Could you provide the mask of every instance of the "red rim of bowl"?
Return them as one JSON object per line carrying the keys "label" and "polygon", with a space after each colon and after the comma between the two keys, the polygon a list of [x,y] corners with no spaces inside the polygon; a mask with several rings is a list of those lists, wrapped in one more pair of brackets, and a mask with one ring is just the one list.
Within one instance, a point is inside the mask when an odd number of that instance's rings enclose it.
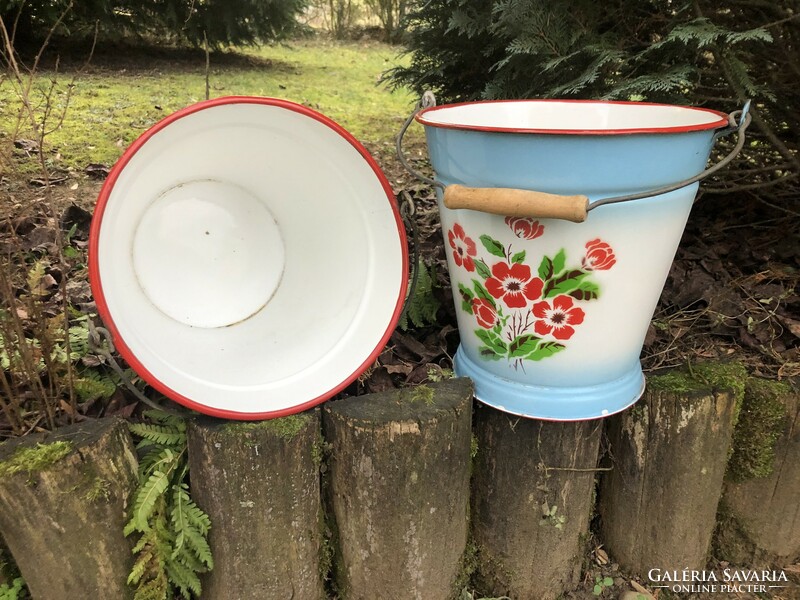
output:
{"label": "red rim of bowl", "polygon": [[358,151],[376,175],[384,190],[394,215],[400,240],[402,259],[402,274],[408,274],[408,254],[406,234],[390,183],[375,160],[355,137],[333,120],[311,109],[293,102],[274,98],[239,96],[228,96],[200,102],[175,112],[154,125],[133,142],[113,167],[100,191],[90,229],[89,254],[89,277],[92,292],[101,318],[111,334],[118,353],[148,384],[169,398],[186,407],[207,415],[229,419],[250,420],[261,420],[291,415],[313,408],[340,392],[349,385],[376,360],[395,328],[400,316],[408,285],[407,277],[403,275],[397,302],[390,321],[377,346],[355,371],[329,391],[303,403],[282,410],[248,413],[214,408],[197,402],[172,389],[157,378],[139,361],[120,334],[106,301],[99,270],[98,243],[104,212],[117,179],[128,163],[150,138],[177,120],[205,109],[232,104],[256,104],[277,107],[293,111],[322,123],[338,134]]}
{"label": "red rim of bowl", "polygon": [[[565,99],[520,99],[518,100],[494,100],[456,103],[430,107],[422,110],[416,115],[416,120],[423,125],[437,128],[488,132],[507,133],[565,135],[610,135],[655,134],[682,133],[715,129],[728,125],[729,121],[727,114],[715,110],[697,107],[644,102]],[[719,117],[714,122],[691,125],[670,127],[607,129],[551,129],[504,127],[499,127],[431,122],[424,117],[428,114],[440,110],[478,104],[499,104],[502,103],[574,103],[608,105],[631,105],[675,108],[706,113]]]}

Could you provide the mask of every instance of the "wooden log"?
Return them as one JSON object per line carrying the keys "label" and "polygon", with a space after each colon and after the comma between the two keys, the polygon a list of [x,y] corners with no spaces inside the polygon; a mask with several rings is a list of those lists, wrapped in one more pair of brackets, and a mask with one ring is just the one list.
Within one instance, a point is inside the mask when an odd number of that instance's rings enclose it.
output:
{"label": "wooden log", "polygon": [[411,388],[345,399],[327,404],[323,419],[325,435],[330,445],[329,499],[337,540],[336,585],[340,596],[349,600],[447,600],[452,596],[461,568],[461,559],[466,547],[470,464],[472,383],[466,379],[456,379]]}
{"label": "wooden log", "polygon": [[644,577],[650,569],[702,569],[706,564],[737,411],[737,403],[746,375],[739,365],[699,365],[689,373],[677,370],[650,378],[643,398],[629,410],[608,419],[607,432],[613,469],[602,477],[599,499],[602,538],[609,553],[628,572]]}
{"label": "wooden log", "polygon": [[138,482],[135,450],[126,423],[118,418],[87,421],[60,429],[53,433],[32,435],[5,443],[0,449],[0,530],[34,599],[71,600],[78,598],[130,598],[134,595],[125,582],[133,564],[132,543],[123,536],[123,529],[128,517],[126,513]]}
{"label": "wooden log", "polygon": [[478,554],[476,587],[486,595],[499,596],[506,595],[517,600],[547,600],[555,598],[578,584],[591,511],[600,441],[603,427],[600,421],[560,423],[520,418],[485,406],[476,407],[475,430],[477,449],[472,486],[472,531]]}
{"label": "wooden log", "polygon": [[318,563],[322,546],[319,462],[320,424],[319,409],[268,421],[249,423],[234,423],[202,418],[189,422],[188,438],[192,496],[210,518],[212,525],[208,538],[215,562],[214,569],[203,577],[203,599],[259,598],[305,600],[324,599],[323,582]]}
{"label": "wooden log", "polygon": [[767,564],[783,566],[800,561],[800,394],[785,383],[752,378],[748,380],[742,409],[734,435],[734,449],[728,467],[723,497],[718,514],[718,524],[715,536],[715,556],[735,564],[746,565]]}

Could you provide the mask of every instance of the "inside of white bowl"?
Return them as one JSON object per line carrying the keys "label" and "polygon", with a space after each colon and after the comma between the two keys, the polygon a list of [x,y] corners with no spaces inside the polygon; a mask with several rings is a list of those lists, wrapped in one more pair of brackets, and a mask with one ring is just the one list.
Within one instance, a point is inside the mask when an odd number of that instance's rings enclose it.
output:
{"label": "inside of white bowl", "polygon": [[700,130],[724,126],[727,122],[725,116],[715,111],[700,108],[629,102],[522,100],[518,101],[496,101],[446,105],[429,109],[420,114],[419,121],[427,125],[471,129],[486,129],[504,131],[570,132],[630,132],[646,130],[667,131],[678,129]]}
{"label": "inside of white bowl", "polygon": [[150,381],[174,398],[226,413],[258,414],[276,413],[325,398],[351,380],[368,364],[394,327],[406,280],[404,234],[381,174],[350,141],[328,123],[282,106],[254,103],[220,104],[182,116],[148,138],[126,162],[106,199],[97,243],[98,271],[103,301],[121,346]]}

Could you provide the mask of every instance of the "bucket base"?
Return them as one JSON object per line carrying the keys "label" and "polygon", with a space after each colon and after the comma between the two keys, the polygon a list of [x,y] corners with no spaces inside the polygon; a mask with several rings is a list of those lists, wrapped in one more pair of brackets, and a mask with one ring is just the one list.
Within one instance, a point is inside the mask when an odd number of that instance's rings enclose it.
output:
{"label": "bucket base", "polygon": [[644,392],[645,380],[639,363],[621,378],[598,385],[579,387],[550,387],[529,385],[496,376],[478,367],[459,347],[454,359],[454,370],[457,376],[470,377],[474,383],[476,399],[489,406],[508,413],[528,418],[557,421],[575,421],[601,418],[620,412],[635,403]]}

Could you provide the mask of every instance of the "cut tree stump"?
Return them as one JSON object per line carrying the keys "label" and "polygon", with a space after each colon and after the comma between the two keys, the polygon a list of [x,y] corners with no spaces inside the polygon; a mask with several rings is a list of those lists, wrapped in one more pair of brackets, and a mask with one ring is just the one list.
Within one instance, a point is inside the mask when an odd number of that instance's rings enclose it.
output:
{"label": "cut tree stump", "polygon": [[737,388],[743,385],[745,374],[738,365],[703,365],[694,367],[691,375],[676,370],[662,375],[649,377],[646,391],[642,399],[630,409],[608,419],[607,433],[613,469],[602,477],[599,500],[602,538],[609,553],[628,572],[644,577],[652,567],[664,570],[702,569],[706,566],[737,410]]}
{"label": "cut tree stump", "polygon": [[578,584],[591,511],[602,426],[600,421],[560,423],[520,418],[479,404],[476,408],[475,430],[477,449],[472,486],[472,530],[478,553],[477,586],[486,595],[497,596],[506,595],[517,600],[547,600],[556,598]]}
{"label": "cut tree stump", "polygon": [[127,510],[138,483],[136,454],[126,423],[118,418],[87,421],[60,429],[53,433],[33,435],[7,442],[0,447],[0,530],[34,599],[71,600],[78,598],[132,598],[133,594],[126,581],[133,564],[132,542],[124,537],[123,529],[128,517]]}
{"label": "cut tree stump", "polygon": [[340,596],[349,600],[448,600],[452,596],[461,571],[462,556],[466,547],[469,491],[472,385],[468,379],[454,379],[417,387],[350,398],[330,403],[324,409],[324,431],[331,450],[328,484],[329,502],[337,535],[336,583]]}
{"label": "cut tree stump", "polygon": [[768,564],[784,566],[800,561],[800,394],[788,384],[752,378],[748,380],[741,413],[734,435],[734,450],[730,461],[718,517],[719,521],[715,541],[716,556],[738,565]]}
{"label": "cut tree stump", "polygon": [[200,418],[189,423],[188,436],[191,487],[193,499],[209,516],[212,524],[209,541],[215,564],[213,570],[203,577],[203,600],[229,599],[319,600],[325,597],[319,563],[322,546],[319,461],[320,427],[319,409],[264,422],[236,423]]}

